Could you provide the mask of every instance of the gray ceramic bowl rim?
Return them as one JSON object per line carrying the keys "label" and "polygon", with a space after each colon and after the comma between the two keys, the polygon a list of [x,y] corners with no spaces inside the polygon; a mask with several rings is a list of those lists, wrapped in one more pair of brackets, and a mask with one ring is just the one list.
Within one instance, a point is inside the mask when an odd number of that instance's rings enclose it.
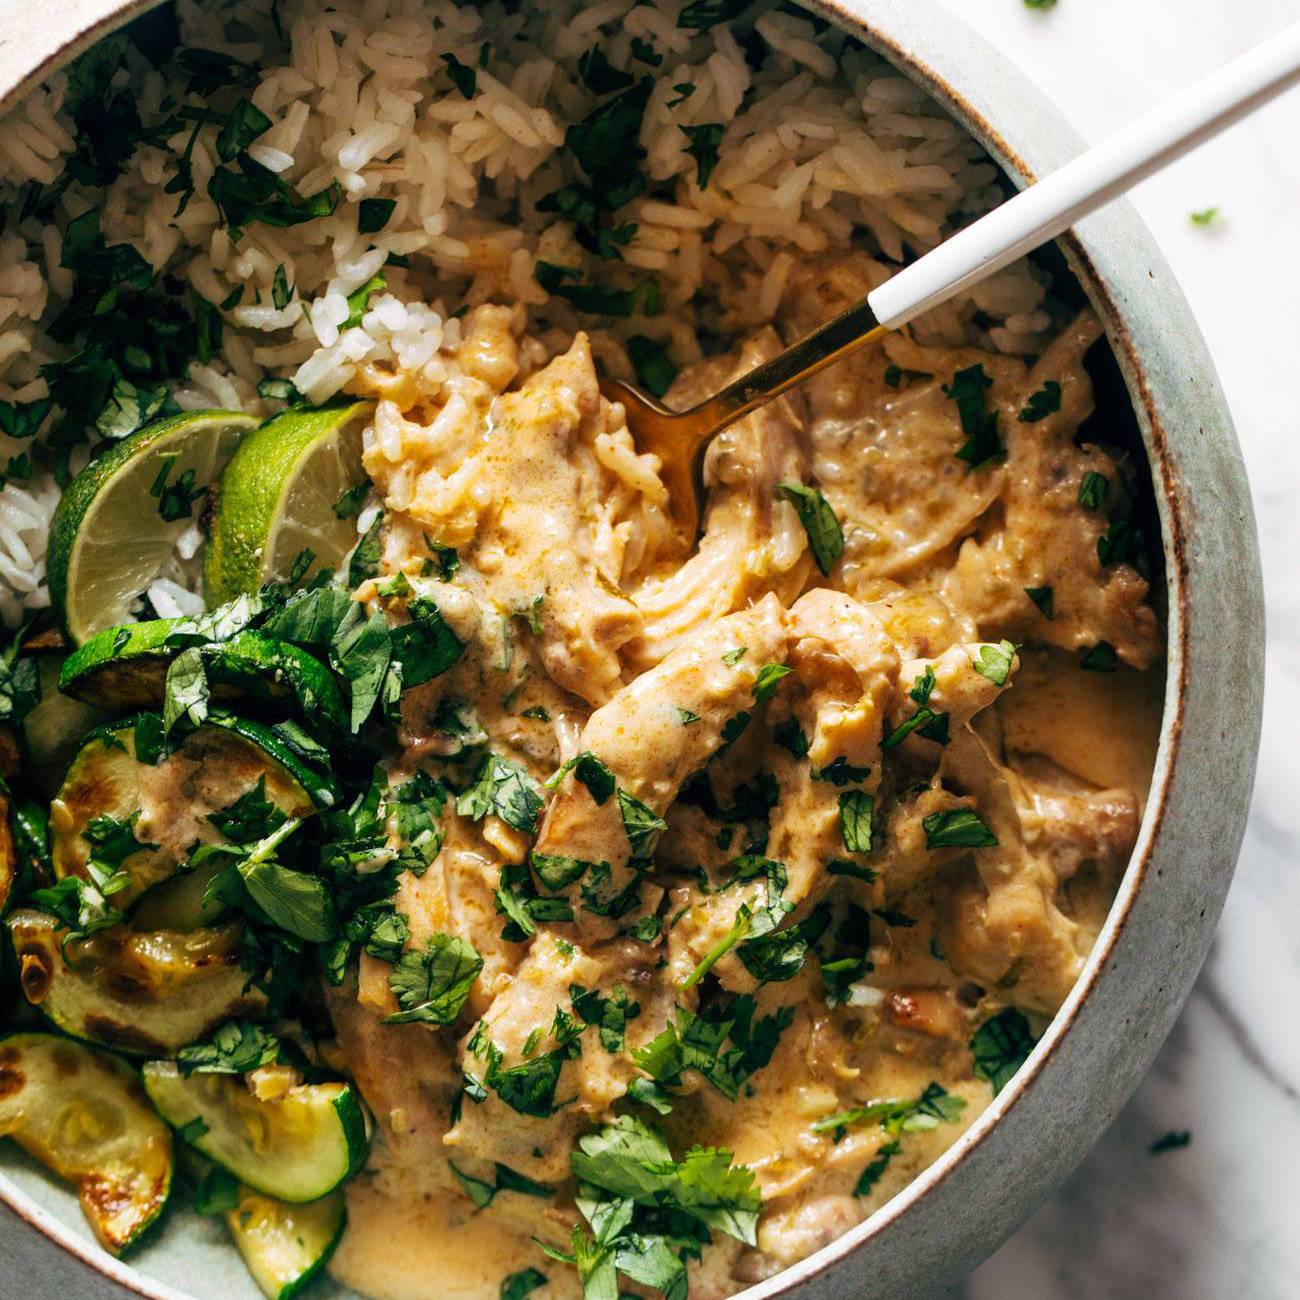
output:
{"label": "gray ceramic bowl rim", "polygon": [[[1119,202],[1061,241],[1073,269],[1101,317],[1133,398],[1153,474],[1166,560],[1168,603],[1168,676],[1162,733],[1151,794],[1134,852],[1103,930],[1077,983],[1024,1067],[959,1141],[876,1213],[813,1256],[742,1293],[744,1300],[768,1300],[789,1292],[803,1300],[878,1295],[904,1300],[955,1280],[998,1245],[1082,1157],[1145,1072],[1189,991],[1209,944],[1241,841],[1253,778],[1262,705],[1263,601],[1253,514],[1231,421],[1200,333],[1152,239],[1127,204]],[[962,120],[1019,185],[1059,165],[1083,146],[1038,89],[937,0],[810,0],[811,4],[866,40]],[[0,113],[43,76],[158,0],[66,0],[66,9],[32,41],[39,49],[15,56],[11,38],[0,39]],[[148,1300],[190,1300],[182,1293],[108,1256],[0,1175],[0,1202],[90,1268]],[[1232,689],[1216,684],[1218,639],[1232,635],[1235,661]],[[1019,147],[1013,149],[994,124],[1013,123]],[[1143,945],[1165,954],[1167,962],[1143,962]],[[1125,1012],[1122,1026],[1097,1023],[1113,1011]],[[1019,1175],[988,1191],[989,1175]],[[969,1204],[981,1187],[994,1206]],[[1191,863],[1187,871],[1164,877],[1164,867]],[[1063,1114],[1071,1123],[1059,1130],[1050,1121]]]}

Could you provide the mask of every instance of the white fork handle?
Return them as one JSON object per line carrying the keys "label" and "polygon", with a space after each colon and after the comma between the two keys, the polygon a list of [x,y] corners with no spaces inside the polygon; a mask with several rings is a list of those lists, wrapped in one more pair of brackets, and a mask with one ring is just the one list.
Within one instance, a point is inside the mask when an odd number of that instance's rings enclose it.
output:
{"label": "white fork handle", "polygon": [[1300,81],[1300,23],[1295,24],[1087,151],[968,226],[874,290],[867,299],[879,322],[894,329],[935,305],[958,294],[1065,231],[1078,220]]}

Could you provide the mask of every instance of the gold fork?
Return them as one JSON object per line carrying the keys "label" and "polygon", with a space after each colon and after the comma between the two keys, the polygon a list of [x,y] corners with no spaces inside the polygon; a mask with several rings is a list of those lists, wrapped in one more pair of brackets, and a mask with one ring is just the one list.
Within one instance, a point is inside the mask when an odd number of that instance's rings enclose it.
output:
{"label": "gold fork", "polygon": [[898,273],[852,307],[693,408],[677,413],[633,386],[614,379],[601,379],[601,390],[608,399],[623,404],[630,431],[640,451],[659,456],[672,517],[690,544],[698,535],[703,494],[702,465],[708,442],[723,428],[860,347],[901,326],[928,309],[964,291],[1071,227],[1075,222],[1300,81],[1300,22],[1085,152],[970,225]]}

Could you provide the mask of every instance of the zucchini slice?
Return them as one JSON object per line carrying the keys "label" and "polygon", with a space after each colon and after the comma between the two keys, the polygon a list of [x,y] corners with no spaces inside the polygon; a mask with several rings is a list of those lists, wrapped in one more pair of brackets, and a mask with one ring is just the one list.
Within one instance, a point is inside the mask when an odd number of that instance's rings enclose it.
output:
{"label": "zucchini slice", "polygon": [[240,924],[186,934],[163,931],[140,933],[119,925],[64,945],[65,933],[54,916],[23,908],[7,918],[24,994],[53,1024],[73,1036],[130,1053],[153,1056],[170,1054],[205,1037],[228,1019],[257,1017],[266,1005],[263,993],[246,985],[248,976],[240,964]]}
{"label": "zucchini slice", "polygon": [[367,1154],[369,1137],[357,1093],[344,1083],[306,1084],[294,1087],[275,1100],[258,1100],[239,1076],[216,1073],[183,1074],[174,1061],[150,1061],[143,1068],[144,1085],[160,1114],[177,1130],[201,1118],[207,1129],[190,1141],[196,1149],[261,1194],[295,1204],[318,1200],[332,1191],[360,1168]]}
{"label": "zucchini slice", "polygon": [[[214,701],[284,714],[297,709],[310,718],[337,729],[346,729],[348,715],[341,693],[331,673],[319,660],[300,648],[249,629],[222,644],[203,647],[201,652]],[[161,619],[106,629],[94,635],[65,660],[59,678],[59,691],[98,708],[118,713],[162,708],[167,670],[181,648],[165,644],[168,635],[187,620]]]}
{"label": "zucchini slice", "polygon": [[51,1034],[19,1033],[0,1040],[0,1136],[9,1136],[56,1175],[76,1186],[82,1210],[103,1247],[117,1256],[138,1242],[162,1212],[172,1183],[173,1137],[148,1102],[135,1070],[108,1054]]}
{"label": "zucchini slice", "polygon": [[135,906],[131,916],[131,927],[138,931],[171,931],[186,933],[218,924],[227,906],[217,900],[204,905],[205,892],[213,878],[227,867],[227,862],[217,859],[188,870],[182,871],[146,891]]}
{"label": "zucchini slice", "polygon": [[137,726],[151,714],[105,725],[85,737],[51,806],[52,855],[56,877],[83,876],[94,846],[85,834],[97,817],[125,823],[134,816],[133,835],[142,846],[120,863],[131,884],[113,896],[113,905],[125,911],[145,890],[173,876],[197,844],[224,839],[209,817],[251,793],[272,803],[287,817],[303,817],[334,802],[337,792],[332,779],[307,766],[268,726],[228,714],[214,713],[171,753],[151,764],[137,757]]}
{"label": "zucchini slice", "polygon": [[337,1245],[346,1225],[346,1197],[341,1188],[316,1201],[296,1205],[266,1197],[241,1183],[238,1204],[224,1216],[246,1266],[268,1300],[293,1300],[324,1268]]}
{"label": "zucchini slice", "polygon": [[47,800],[54,794],[80,741],[91,729],[107,720],[109,713],[61,693],[58,686],[62,659],[58,654],[44,653],[38,659],[42,697],[22,722],[22,732],[27,761],[24,768],[24,781]]}

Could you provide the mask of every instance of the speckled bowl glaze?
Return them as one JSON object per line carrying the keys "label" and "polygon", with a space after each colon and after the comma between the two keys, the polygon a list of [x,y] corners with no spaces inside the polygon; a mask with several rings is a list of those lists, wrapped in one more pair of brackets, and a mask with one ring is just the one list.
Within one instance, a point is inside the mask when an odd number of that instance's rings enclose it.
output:
{"label": "speckled bowl glaze", "polygon": [[[1163,538],[1168,612],[1168,680],[1163,730],[1151,796],[1134,854],[1103,932],[1079,981],[1024,1068],[968,1132],[938,1161],[872,1217],[806,1261],[743,1293],[746,1300],[906,1300],[938,1293],[992,1252],[1078,1163],[1147,1070],[1186,997],[1208,948],[1243,834],[1256,759],[1263,681],[1263,605],[1255,527],[1243,464],[1211,360],[1185,300],[1151,237],[1128,206],[1119,202],[1084,223],[1061,243],[1068,261],[1102,319],[1126,380],[1148,455]],[[253,1300],[257,1293],[217,1222],[177,1213],[128,1267],[95,1247],[72,1197],[6,1145],[0,1153],[0,1294],[42,1300],[76,1297]],[[938,0],[816,0],[816,7],[873,46],[926,88],[981,139],[1017,185],[1051,171],[1079,151],[1082,142],[1036,88]],[[157,0],[0,0],[0,106],[107,32],[150,7]],[[1232,645],[1232,681],[1222,671],[1224,643]],[[344,1291],[324,1282],[318,1294],[342,1300]]]}

